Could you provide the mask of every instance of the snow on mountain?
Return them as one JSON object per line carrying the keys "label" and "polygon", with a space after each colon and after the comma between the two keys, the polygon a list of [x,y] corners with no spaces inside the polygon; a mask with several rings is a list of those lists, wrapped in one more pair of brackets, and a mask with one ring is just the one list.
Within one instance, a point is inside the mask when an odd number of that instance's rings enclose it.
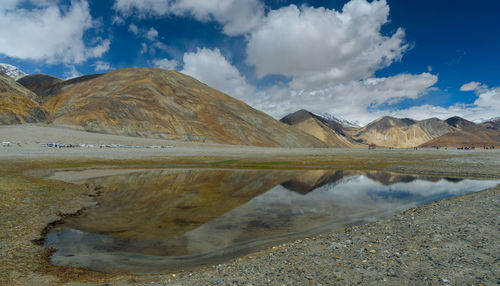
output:
{"label": "snow on mountain", "polygon": [[0,63],[0,73],[6,74],[8,76],[16,80],[25,76],[26,74],[18,68],[9,64]]}
{"label": "snow on mountain", "polygon": [[315,113],[315,115],[323,118],[329,121],[332,121],[337,122],[347,127],[352,127],[357,128],[362,127],[357,123],[359,122],[352,122],[342,118],[337,117],[328,113],[319,113],[321,114]]}
{"label": "snow on mountain", "polygon": [[482,123],[491,122],[500,122],[500,117],[495,117],[490,119],[489,119],[482,122]]}

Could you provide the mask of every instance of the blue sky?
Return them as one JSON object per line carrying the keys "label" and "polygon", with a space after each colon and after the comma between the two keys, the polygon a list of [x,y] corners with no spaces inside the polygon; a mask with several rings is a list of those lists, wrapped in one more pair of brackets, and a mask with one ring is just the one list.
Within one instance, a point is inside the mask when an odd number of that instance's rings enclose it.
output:
{"label": "blue sky", "polygon": [[0,62],[15,65],[27,73],[44,73],[64,78],[128,67],[159,67],[177,70],[190,75],[277,118],[302,108],[318,113],[325,112],[364,124],[383,115],[421,119],[436,116],[442,119],[457,115],[479,122],[500,115],[500,38],[500,1],[444,1],[422,0],[418,1],[314,0],[309,1],[255,0],[3,0],[0,4]]}

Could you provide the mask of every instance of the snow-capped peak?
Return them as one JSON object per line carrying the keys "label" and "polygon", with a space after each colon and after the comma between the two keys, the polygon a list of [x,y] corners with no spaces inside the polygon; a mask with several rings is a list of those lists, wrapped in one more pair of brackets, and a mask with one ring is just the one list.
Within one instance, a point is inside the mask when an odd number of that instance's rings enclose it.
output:
{"label": "snow-capped peak", "polygon": [[359,122],[352,122],[342,118],[337,117],[328,113],[322,113],[318,114],[316,113],[314,114],[325,119],[329,121],[332,121],[337,122],[347,127],[353,127],[357,128],[362,127],[357,123]]}
{"label": "snow-capped peak", "polygon": [[6,74],[8,76],[16,80],[25,76],[26,74],[18,68],[9,64],[0,63],[0,73]]}
{"label": "snow-capped peak", "polygon": [[500,122],[500,117],[496,117],[483,121],[483,123],[486,122]]}

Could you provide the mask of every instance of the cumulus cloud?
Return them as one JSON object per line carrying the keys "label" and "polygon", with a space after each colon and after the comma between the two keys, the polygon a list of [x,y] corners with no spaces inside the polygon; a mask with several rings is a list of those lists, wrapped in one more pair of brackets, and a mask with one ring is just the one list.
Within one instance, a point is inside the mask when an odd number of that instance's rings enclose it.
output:
{"label": "cumulus cloud", "polygon": [[29,1],[35,8],[29,10],[21,8],[17,5],[26,1],[16,0],[10,0],[0,3],[0,27],[4,27],[0,32],[0,54],[10,57],[26,60],[38,60],[50,63],[81,63],[90,58],[99,58],[109,50],[110,41],[106,39],[96,38],[91,41],[95,43],[91,46],[85,43],[83,36],[85,32],[93,28],[95,23],[91,17],[88,2],[75,0],[63,11],[57,5],[58,1]]}
{"label": "cumulus cloud", "polygon": [[282,117],[287,114],[303,108],[319,113],[327,112],[335,115],[363,125],[388,112],[376,110],[378,106],[385,103],[395,103],[404,99],[417,98],[427,93],[438,80],[437,76],[428,73],[416,74],[418,75],[406,74],[400,74],[392,77],[376,78],[369,78],[364,80],[338,84],[331,84],[325,88],[312,90],[296,90],[292,89],[287,86],[279,87],[273,87],[257,98],[260,100],[249,103],[257,108],[269,113],[278,118]]}
{"label": "cumulus cloud", "polygon": [[157,39],[158,35],[158,31],[154,28],[152,28],[154,27],[150,28],[147,32],[145,36],[147,36],[145,37],[151,41],[155,41]]}
{"label": "cumulus cloud", "polygon": [[191,16],[198,20],[203,22],[214,21],[220,23],[223,27],[223,32],[231,36],[244,34],[256,27],[264,16],[264,5],[258,0],[115,0],[113,8],[118,12],[125,17],[134,16],[141,18],[172,15],[181,16]]}
{"label": "cumulus cloud", "polygon": [[191,15],[200,21],[215,21],[221,23],[223,26],[223,32],[230,36],[244,34],[256,27],[261,21],[264,16],[264,7],[259,0],[181,0],[175,2],[172,7],[173,14],[182,15]]}
{"label": "cumulus cloud", "polygon": [[487,86],[482,84],[481,82],[473,81],[463,85],[460,87],[460,91],[483,91],[487,90]]}
{"label": "cumulus cloud", "polygon": [[101,61],[97,61],[91,66],[93,66],[95,71],[99,72],[100,71],[108,71],[112,69],[112,68],[109,62]]}
{"label": "cumulus cloud", "polygon": [[178,62],[175,60],[170,60],[165,58],[163,59],[157,59],[153,61],[153,64],[157,67],[164,69],[173,70],[178,66]]}
{"label": "cumulus cloud", "polygon": [[247,47],[247,64],[255,66],[258,77],[275,74],[292,77],[291,86],[297,89],[315,88],[332,82],[339,83],[371,77],[375,71],[401,59],[404,52],[408,47],[404,40],[405,32],[400,28],[391,36],[385,36],[381,34],[381,26],[388,22],[389,8],[385,0],[369,2],[362,0],[352,0],[345,5],[341,12],[333,10],[303,6],[299,8],[293,5],[269,12],[263,24],[251,33]]}
{"label": "cumulus cloud", "polygon": [[212,49],[203,48],[194,53],[185,53],[183,58],[184,64],[183,70],[181,72],[194,77],[208,85],[234,97],[248,102],[252,97],[255,91],[255,87],[247,83],[245,77],[241,75],[237,68],[232,65],[221,53],[219,49],[210,50]]}

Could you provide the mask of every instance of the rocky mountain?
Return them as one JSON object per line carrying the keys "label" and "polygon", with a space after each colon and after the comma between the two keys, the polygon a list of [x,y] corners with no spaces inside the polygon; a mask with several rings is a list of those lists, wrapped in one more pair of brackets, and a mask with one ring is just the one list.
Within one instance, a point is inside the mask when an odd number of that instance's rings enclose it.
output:
{"label": "rocky mountain", "polygon": [[496,130],[500,129],[500,117],[495,117],[497,118],[493,118],[481,123],[480,125],[485,128],[488,129],[492,130]]}
{"label": "rocky mountain", "polygon": [[39,103],[37,95],[20,85],[12,78],[4,74],[0,74],[0,124],[17,124],[39,122],[46,119],[46,115]]}
{"label": "rocky mountain", "polygon": [[475,123],[462,118],[457,116],[455,116],[445,120],[445,121],[447,124],[460,130],[464,130],[473,129],[477,128]]}
{"label": "rocky mountain", "polygon": [[4,74],[16,80],[25,76],[26,74],[18,68],[9,64],[0,63],[0,74]]}
{"label": "rocky mountain", "polygon": [[333,121],[338,123],[348,128],[361,128],[361,126],[356,122],[352,122],[347,120],[333,115],[328,113],[313,113],[317,116],[329,121]]}
{"label": "rocky mountain", "polygon": [[29,89],[40,97],[41,101],[45,99],[50,95],[50,88],[56,86],[64,81],[61,79],[47,75],[43,74],[32,74],[23,77],[17,80],[18,83]]}
{"label": "rocky mountain", "polygon": [[360,145],[344,133],[344,126],[340,123],[336,121],[327,119],[303,109],[283,117],[280,121],[296,128],[317,138],[331,147],[355,147]]}
{"label": "rocky mountain", "polygon": [[379,146],[402,148],[416,147],[442,135],[452,132],[456,129],[446,122],[436,118],[419,121],[407,118],[402,119],[386,116],[374,121],[366,126],[360,129],[357,133],[353,135],[353,138],[367,144],[373,143]]}
{"label": "rocky mountain", "polygon": [[457,148],[466,147],[489,148],[492,146],[500,146],[500,119],[494,119],[478,124],[464,119],[459,117],[453,117],[446,120],[447,123],[456,128],[453,132],[444,135],[429,141],[421,145],[421,147],[427,147],[431,148],[436,147],[442,147]]}
{"label": "rocky mountain", "polygon": [[139,68],[118,69],[102,75],[90,75],[65,81],[41,75],[32,76],[19,81],[38,94],[53,125],[76,128],[92,132],[145,137],[259,146],[308,147],[325,147],[323,142],[301,131],[282,123],[242,102],[212,88],[193,78],[177,72],[159,69]]}
{"label": "rocky mountain", "polygon": [[500,149],[500,130],[478,130],[474,131],[468,130],[469,131],[460,130],[455,132],[447,134],[432,140],[421,145],[420,147],[433,148],[437,147],[458,148],[464,147],[489,148],[493,146]]}

